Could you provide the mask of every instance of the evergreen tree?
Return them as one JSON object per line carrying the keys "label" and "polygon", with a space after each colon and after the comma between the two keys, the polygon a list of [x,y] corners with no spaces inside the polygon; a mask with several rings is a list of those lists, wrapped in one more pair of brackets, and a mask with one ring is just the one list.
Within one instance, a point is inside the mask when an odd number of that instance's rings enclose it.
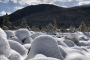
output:
{"label": "evergreen tree", "polygon": [[40,29],[35,26],[32,26],[32,31],[40,31]]}
{"label": "evergreen tree", "polygon": [[26,28],[27,26],[26,21],[23,17],[21,24],[21,28]]}
{"label": "evergreen tree", "polygon": [[53,32],[53,25],[51,23],[47,25],[47,32]]}
{"label": "evergreen tree", "polygon": [[85,21],[82,21],[80,27],[79,25],[79,30],[82,32],[87,32],[87,28],[84,22]]}
{"label": "evergreen tree", "polygon": [[65,32],[65,28],[63,27],[60,28],[62,33]]}
{"label": "evergreen tree", "polygon": [[15,26],[12,27],[13,30],[17,30],[19,28]]}
{"label": "evergreen tree", "polygon": [[2,29],[4,30],[8,30],[10,29],[6,26],[3,26]]}
{"label": "evergreen tree", "polygon": [[46,28],[44,27],[42,27],[41,31],[46,31]]}
{"label": "evergreen tree", "polygon": [[88,29],[88,32],[90,32],[90,27],[86,28]]}
{"label": "evergreen tree", "polygon": [[71,33],[75,31],[75,28],[72,26],[69,27],[69,32],[71,32]]}
{"label": "evergreen tree", "polygon": [[29,30],[31,30],[31,29],[27,24],[26,28]]}
{"label": "evergreen tree", "polygon": [[54,21],[54,25],[57,29],[58,28],[57,25],[57,23],[55,19]]}
{"label": "evergreen tree", "polygon": [[21,23],[21,27],[19,28],[28,28],[26,29],[31,30],[29,26],[27,24],[26,20],[23,18]]}
{"label": "evergreen tree", "polygon": [[52,34],[56,32],[56,28],[57,27],[53,26],[51,23],[46,26],[46,31],[47,33],[51,33]]}
{"label": "evergreen tree", "polygon": [[13,28],[12,27],[11,25],[13,24],[9,21],[9,17],[7,13],[6,14],[3,19],[3,28],[6,27],[9,29]]}

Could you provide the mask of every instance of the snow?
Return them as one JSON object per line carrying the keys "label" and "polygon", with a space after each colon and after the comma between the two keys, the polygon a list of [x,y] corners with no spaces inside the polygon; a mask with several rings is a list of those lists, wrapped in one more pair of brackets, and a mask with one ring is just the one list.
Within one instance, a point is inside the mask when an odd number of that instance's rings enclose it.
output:
{"label": "snow", "polygon": [[11,50],[11,54],[9,58],[9,60],[23,60],[23,59],[19,53],[14,50]]}
{"label": "snow", "polygon": [[7,35],[7,39],[8,39],[15,36],[15,33],[12,31],[10,30],[6,30],[8,31],[5,31]]}
{"label": "snow", "polygon": [[31,49],[31,44],[25,44],[23,45],[28,51],[30,47]]}
{"label": "snow", "polygon": [[0,28],[0,37],[7,38],[7,36],[5,32]]}
{"label": "snow", "polygon": [[62,41],[66,40],[63,38],[55,38],[56,42],[57,40],[58,45],[65,46],[63,47],[68,47],[67,44],[66,44]]}
{"label": "snow", "polygon": [[90,46],[90,41],[80,41],[76,44],[79,46]]}
{"label": "snow", "polygon": [[90,59],[85,56],[81,54],[77,53],[72,53],[68,55],[65,59],[66,60],[88,60]]}
{"label": "snow", "polygon": [[31,44],[33,40],[31,37],[27,37],[24,42],[24,44]]}
{"label": "snow", "polygon": [[29,31],[30,30],[24,29],[18,29],[15,33],[15,34],[18,38],[19,39],[22,41],[24,39],[30,36],[31,35]]}
{"label": "snow", "polygon": [[44,34],[40,32],[37,32],[33,34],[30,36],[33,40],[34,39],[39,36],[41,35],[45,35]]}
{"label": "snow", "polygon": [[31,36],[32,34],[36,34],[35,33],[34,31],[30,31]]}
{"label": "snow", "polygon": [[78,37],[75,33],[71,33],[67,35],[67,38],[74,38],[74,37],[78,39]]}
{"label": "snow", "polygon": [[74,42],[73,42],[69,40],[64,40],[63,42],[69,47],[74,47],[75,46]]}
{"label": "snow", "polygon": [[62,48],[62,47],[59,46],[60,51],[63,57],[65,58],[67,54]]}
{"label": "snow", "polygon": [[[90,60],[90,32],[82,32],[68,33],[64,33],[56,32],[56,35],[49,35],[45,32],[38,32],[30,31],[26,29],[10,30],[5,30],[5,31],[0,28],[0,60]],[[73,39],[74,37],[76,38],[78,42],[75,42],[68,39],[68,38]]]}
{"label": "snow", "polygon": [[48,57],[51,57],[59,59],[64,60],[62,55],[61,54],[57,43],[54,38],[48,35],[44,35],[40,36],[37,36],[39,37],[35,38],[31,45],[31,49],[29,54],[26,59],[27,60],[35,57],[35,55],[40,54],[42,54]]}
{"label": "snow", "polygon": [[41,54],[37,54],[33,59],[28,59],[31,60],[61,60],[59,59],[53,58],[51,57],[47,57]]}
{"label": "snow", "polygon": [[8,59],[3,55],[0,55],[0,60],[10,60]]}
{"label": "snow", "polygon": [[10,48],[14,50],[20,54],[21,56],[25,57],[26,56],[28,51],[27,50],[26,48],[19,43],[15,41],[10,40],[8,41],[10,45]]}
{"label": "snow", "polygon": [[15,36],[7,40],[12,40],[17,42],[21,44],[23,44],[22,41]]}
{"label": "snow", "polygon": [[9,57],[11,53],[10,51],[10,47],[7,39],[6,33],[0,28],[0,55],[4,55],[5,57]]}

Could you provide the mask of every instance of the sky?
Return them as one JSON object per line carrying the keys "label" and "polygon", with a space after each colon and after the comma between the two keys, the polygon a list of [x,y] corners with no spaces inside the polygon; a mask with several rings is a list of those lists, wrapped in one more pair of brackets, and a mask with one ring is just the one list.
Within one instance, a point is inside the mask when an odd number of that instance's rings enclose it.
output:
{"label": "sky", "polygon": [[90,0],[0,0],[0,16],[2,16],[6,14],[6,13],[10,14],[14,12],[19,9],[21,9],[27,6],[41,4],[53,4],[58,6],[67,8],[71,7],[84,5],[89,4],[90,4]]}

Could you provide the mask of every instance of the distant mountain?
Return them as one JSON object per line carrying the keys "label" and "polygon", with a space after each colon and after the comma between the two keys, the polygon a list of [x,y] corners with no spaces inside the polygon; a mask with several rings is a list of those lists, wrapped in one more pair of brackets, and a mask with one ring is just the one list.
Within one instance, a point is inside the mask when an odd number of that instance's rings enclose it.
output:
{"label": "distant mountain", "polygon": [[[63,8],[58,6],[47,4],[42,4],[38,5],[34,5],[28,6],[22,9],[16,11],[10,15],[9,15],[11,23],[12,21],[14,25],[15,23],[16,26],[20,25],[22,19],[25,18],[25,20],[26,20],[28,25],[31,27],[35,25],[35,26],[40,28],[47,25],[47,24],[52,23],[53,25],[53,21],[56,20],[57,22],[58,27],[62,27],[60,26],[65,27],[70,27],[68,26],[72,25],[76,27],[78,27],[80,25],[81,21],[84,21],[88,27],[89,25],[90,27],[90,6],[86,7],[77,7],[67,8]],[[3,17],[0,17],[0,25],[2,25],[2,23]]]}

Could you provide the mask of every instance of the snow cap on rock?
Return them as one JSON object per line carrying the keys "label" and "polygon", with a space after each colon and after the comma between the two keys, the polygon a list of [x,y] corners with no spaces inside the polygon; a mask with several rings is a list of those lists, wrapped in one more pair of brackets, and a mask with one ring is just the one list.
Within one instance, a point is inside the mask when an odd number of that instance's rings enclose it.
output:
{"label": "snow cap on rock", "polygon": [[27,53],[28,52],[26,48],[19,43],[15,41],[10,40],[7,42],[9,42],[11,49],[12,49],[19,53],[21,56],[26,57]]}
{"label": "snow cap on rock", "polygon": [[41,54],[37,54],[34,58],[28,60],[61,60],[59,59],[58,59],[50,57],[46,57],[46,56]]}
{"label": "snow cap on rock", "polygon": [[7,39],[8,39],[15,36],[15,35],[14,31],[8,30],[6,31],[5,31],[7,35]]}
{"label": "snow cap on rock", "polygon": [[23,59],[19,53],[14,50],[11,50],[11,54],[9,58],[9,60],[22,60]]}
{"label": "snow cap on rock", "polygon": [[10,48],[7,38],[6,34],[0,27],[0,55],[4,55],[5,57],[9,57],[11,53],[10,52]]}
{"label": "snow cap on rock", "polygon": [[5,32],[0,28],[0,37],[7,38],[7,36]]}
{"label": "snow cap on rock", "polygon": [[30,36],[31,35],[28,29],[20,29],[16,31],[15,34],[20,40],[22,40]]}
{"label": "snow cap on rock", "polygon": [[30,36],[33,40],[34,39],[39,36],[44,34],[40,32],[37,32],[33,34]]}
{"label": "snow cap on rock", "polygon": [[0,60],[10,60],[8,59],[3,55],[0,55]]}
{"label": "snow cap on rock", "polygon": [[61,54],[57,43],[54,38],[48,35],[41,35],[43,36],[39,36],[36,38],[35,39],[32,43],[31,45],[31,49],[29,54],[26,59],[27,60],[35,57],[35,55],[40,54],[42,54],[46,56],[47,57],[51,57],[59,59],[64,60],[62,55]]}

